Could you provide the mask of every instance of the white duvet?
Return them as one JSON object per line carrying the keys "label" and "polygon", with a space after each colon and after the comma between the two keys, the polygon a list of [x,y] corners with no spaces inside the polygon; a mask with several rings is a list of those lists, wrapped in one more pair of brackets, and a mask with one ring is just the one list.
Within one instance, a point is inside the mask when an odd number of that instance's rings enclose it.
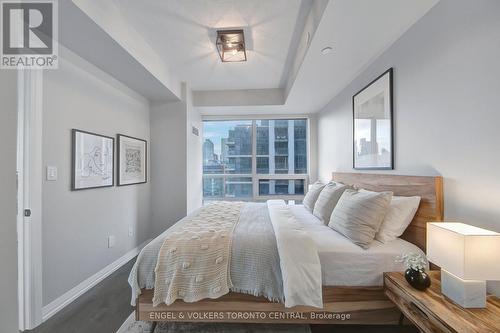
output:
{"label": "white duvet", "polygon": [[403,263],[396,261],[397,257],[406,253],[417,253],[425,256],[424,252],[414,244],[399,238],[385,244],[375,240],[366,251],[339,233],[330,228],[313,215],[303,205],[293,205],[289,208],[298,222],[315,243],[321,264],[323,286],[383,286],[383,272],[404,271],[405,267]]}
{"label": "white duvet", "polygon": [[322,287],[321,266],[316,245],[312,238],[307,233],[286,204],[283,200],[269,200],[267,203],[269,213],[275,234],[280,261],[280,265],[282,276],[285,301],[285,307],[291,307],[299,305],[305,305],[323,308],[322,295]]}

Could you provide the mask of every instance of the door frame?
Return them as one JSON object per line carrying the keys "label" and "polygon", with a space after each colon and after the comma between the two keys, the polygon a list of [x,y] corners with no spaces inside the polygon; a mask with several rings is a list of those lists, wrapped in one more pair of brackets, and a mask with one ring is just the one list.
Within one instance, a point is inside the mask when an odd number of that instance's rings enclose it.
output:
{"label": "door frame", "polygon": [[17,226],[18,248],[18,299],[19,327],[21,331],[34,328],[42,323],[42,224],[42,139],[43,71],[39,69],[22,69],[18,71],[17,84],[18,91],[17,162]]}

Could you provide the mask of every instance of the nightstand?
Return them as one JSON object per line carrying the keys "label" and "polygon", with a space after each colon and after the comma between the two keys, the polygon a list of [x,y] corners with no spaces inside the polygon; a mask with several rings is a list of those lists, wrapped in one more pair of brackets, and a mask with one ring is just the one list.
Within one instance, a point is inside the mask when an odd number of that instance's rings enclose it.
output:
{"label": "nightstand", "polygon": [[413,324],[416,325],[421,332],[431,333],[440,332],[467,332],[496,333],[500,332],[500,298],[489,295],[487,297],[487,307],[482,309],[465,309],[449,300],[441,294],[440,277],[440,271],[428,271],[431,281],[431,287],[424,291],[420,291],[413,288],[406,281],[403,273],[399,272],[384,273],[384,285],[385,293],[388,297]]}

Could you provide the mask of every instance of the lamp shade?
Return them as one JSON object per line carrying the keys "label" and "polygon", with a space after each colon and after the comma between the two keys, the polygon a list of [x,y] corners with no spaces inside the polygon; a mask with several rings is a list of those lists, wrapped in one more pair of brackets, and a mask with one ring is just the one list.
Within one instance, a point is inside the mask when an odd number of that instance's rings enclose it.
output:
{"label": "lamp shade", "polygon": [[440,223],[427,223],[427,256],[430,261],[456,276],[463,279],[470,280],[500,280],[500,234],[495,232],[461,223],[438,222]]}

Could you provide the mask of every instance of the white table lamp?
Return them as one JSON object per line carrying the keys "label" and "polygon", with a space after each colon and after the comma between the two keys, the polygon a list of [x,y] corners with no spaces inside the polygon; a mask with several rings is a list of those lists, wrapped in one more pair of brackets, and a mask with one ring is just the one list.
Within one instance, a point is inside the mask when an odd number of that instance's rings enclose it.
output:
{"label": "white table lamp", "polygon": [[441,286],[443,294],[464,308],[486,308],[486,280],[500,280],[500,233],[495,232],[461,223],[438,222],[427,224],[427,257],[429,261],[441,267]]}

